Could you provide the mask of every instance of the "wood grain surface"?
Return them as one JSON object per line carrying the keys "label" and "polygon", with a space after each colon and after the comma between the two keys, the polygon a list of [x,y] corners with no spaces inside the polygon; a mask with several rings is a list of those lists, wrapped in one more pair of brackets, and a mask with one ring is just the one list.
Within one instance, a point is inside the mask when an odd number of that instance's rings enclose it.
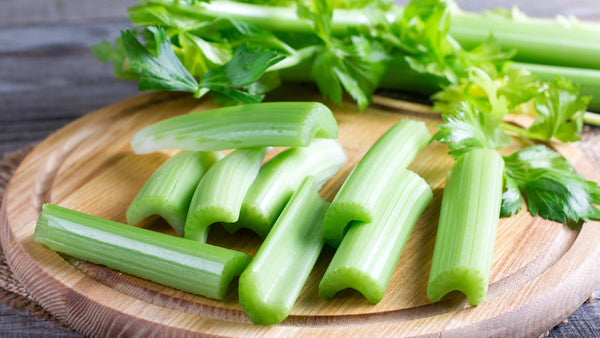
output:
{"label": "wood grain surface", "polygon": [[[173,335],[184,333],[227,335],[269,334],[303,335],[378,334],[407,336],[427,334],[528,336],[542,334],[562,320],[583,303],[600,280],[595,268],[600,262],[600,224],[590,221],[577,231],[524,213],[500,221],[494,255],[488,298],[481,306],[469,307],[463,295],[453,295],[434,305],[425,296],[444,180],[453,163],[444,145],[432,144],[425,148],[409,167],[424,178],[434,190],[434,200],[419,220],[407,244],[382,301],[374,306],[356,292],[346,291],[329,301],[318,296],[318,284],[332,255],[332,250],[326,250],[320,257],[288,319],[280,324],[268,327],[252,325],[237,302],[237,289],[232,286],[224,302],[193,295],[59,254],[31,240],[41,204],[49,202],[124,223],[126,208],[149,176],[168,157],[163,152],[136,156],[128,145],[134,133],[144,126],[171,116],[216,107],[209,101],[199,102],[187,95],[158,93],[139,96],[101,109],[69,124],[37,146],[19,167],[7,189],[1,212],[0,236],[6,257],[16,275],[44,307],[82,333],[95,336],[134,335]],[[347,175],[373,143],[393,124],[405,118],[423,120],[432,133],[441,121],[436,115],[374,105],[359,115],[354,104],[350,103],[332,107],[340,129],[339,139],[350,159],[320,193],[326,199],[331,200]],[[230,236],[216,225],[209,238],[210,243],[254,254],[260,244],[260,238],[245,230]],[[561,145],[559,149],[584,176],[598,180],[596,171],[583,155],[573,147]],[[310,101],[320,99],[312,87],[286,87],[270,96],[279,100],[299,99]],[[158,231],[170,231],[160,220],[154,218],[144,224]]]}
{"label": "wood grain surface", "polygon": [[[88,46],[104,39],[111,40],[119,34],[119,30],[130,26],[125,16],[127,7],[136,4],[136,0],[111,1],[71,0],[52,0],[43,2],[27,0],[8,0],[0,3],[0,153],[7,153],[41,141],[53,131],[88,112],[135,95],[138,91],[136,83],[120,81],[113,77],[110,65],[98,63],[88,50]],[[550,0],[542,2],[519,0],[495,0],[473,1],[457,1],[462,8],[473,10],[497,7],[509,8],[516,3],[525,13],[536,16],[575,15],[583,19],[600,20],[600,3],[595,0]],[[55,336],[74,335],[50,322],[43,323],[26,310],[2,305],[0,309],[0,333],[4,336]],[[549,332],[550,337],[585,337],[600,336],[600,302],[595,302],[600,292],[600,285],[587,302],[579,308],[567,319]],[[583,137],[583,142],[577,145],[600,169],[600,154],[597,150],[600,145],[600,128],[586,128]]]}

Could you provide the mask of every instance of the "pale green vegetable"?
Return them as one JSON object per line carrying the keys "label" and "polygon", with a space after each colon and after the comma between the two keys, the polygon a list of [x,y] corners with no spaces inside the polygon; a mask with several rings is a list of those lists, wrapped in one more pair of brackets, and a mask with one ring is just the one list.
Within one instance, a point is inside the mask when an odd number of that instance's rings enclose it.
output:
{"label": "pale green vegetable", "polygon": [[240,276],[239,285],[239,301],[248,316],[255,324],[269,325],[280,322],[288,316],[304,285],[324,245],[321,229],[323,217],[328,204],[320,198],[313,177],[308,177],[294,194],[249,265]]}
{"label": "pale green vegetable", "polygon": [[382,193],[390,184],[389,180],[396,172],[404,170],[421,150],[426,146],[431,136],[423,122],[405,120],[396,124],[385,133],[369,150],[357,165],[348,177],[333,200],[326,214],[323,229],[325,241],[332,247],[338,247],[350,223],[354,221],[369,222],[373,220],[375,215],[375,207],[382,197]]}
{"label": "pale green vegetable", "polygon": [[353,222],[349,228],[326,271],[319,285],[319,293],[326,298],[332,298],[338,291],[348,288],[356,289],[372,303],[377,303],[381,300],[407,241],[418,219],[432,199],[432,191],[426,182],[414,172],[404,169],[395,172],[386,182],[386,187],[381,193],[381,197],[374,207],[374,216],[372,222]]}
{"label": "pale green vegetable", "polygon": [[151,215],[159,215],[167,221],[179,236],[183,236],[184,225],[191,199],[195,189],[205,172],[221,157],[221,153],[211,152],[180,152],[167,160],[164,164],[155,171],[138,193],[126,211],[127,224],[134,224]]}
{"label": "pale green vegetable", "polygon": [[208,231],[211,224],[218,222],[232,223],[238,221],[241,206],[248,189],[258,174],[262,161],[267,152],[268,148],[251,148],[249,149],[239,149],[231,153],[211,167],[201,180],[196,189],[189,208],[185,225],[185,238],[191,239],[202,242],[206,242]]}
{"label": "pale green vegetable", "polygon": [[56,251],[81,259],[103,265],[133,275],[182,290],[208,297],[222,300],[225,296],[229,285],[233,277],[241,273],[251,259],[249,255],[232,250],[181,238],[108,220],[46,203],[38,219],[33,239]]}
{"label": "pale green vegetable", "polygon": [[316,102],[272,102],[240,105],[190,113],[173,117],[148,126],[135,134],[131,143],[133,149],[136,153],[141,154],[167,149],[175,149],[197,151],[212,151],[239,148],[278,146],[303,147],[308,146],[314,137],[323,138],[337,138],[338,132],[337,123],[331,111],[323,104]]}
{"label": "pale green vegetable", "polygon": [[465,294],[470,305],[477,305],[483,302],[487,293],[494,246],[501,205],[504,161],[497,151],[490,149],[475,149],[458,158],[446,182],[442,202],[437,234],[427,292],[428,298],[435,302],[450,291],[457,290]]}
{"label": "pale green vegetable", "polygon": [[345,152],[337,140],[323,139],[316,139],[306,148],[290,148],[280,153],[263,165],[258,175],[247,193],[243,203],[238,223],[224,225],[228,231],[232,232],[241,227],[249,228],[264,238],[293,194],[299,187],[304,179],[309,176],[313,176],[319,188],[328,180],[335,175],[338,170],[347,160]]}

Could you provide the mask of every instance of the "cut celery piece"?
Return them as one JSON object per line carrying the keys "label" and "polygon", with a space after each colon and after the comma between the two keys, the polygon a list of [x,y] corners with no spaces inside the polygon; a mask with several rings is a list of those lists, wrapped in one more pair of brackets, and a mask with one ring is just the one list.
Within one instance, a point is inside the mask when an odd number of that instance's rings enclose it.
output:
{"label": "cut celery piece", "polygon": [[354,222],[349,228],[326,271],[319,285],[319,293],[326,298],[332,298],[338,291],[348,288],[352,288],[364,295],[366,299],[372,303],[378,303],[382,298],[395,268],[415,223],[432,199],[432,192],[429,186],[420,176],[409,170],[404,169],[396,171],[386,182],[387,184],[378,203],[374,205],[374,217],[371,223],[361,222]]}
{"label": "cut celery piece", "polygon": [[159,215],[167,221],[179,236],[183,236],[184,224],[192,196],[196,187],[204,174],[222,155],[217,152],[180,152],[169,159],[153,173],[129,206],[126,212],[127,223],[134,224],[151,215]]}
{"label": "cut celery piece", "polygon": [[218,222],[232,223],[238,220],[242,203],[248,189],[258,174],[263,159],[269,148],[252,148],[250,149],[239,149],[231,153],[211,167],[201,180],[194,193],[187,216],[184,233],[186,238],[202,242],[206,242],[208,231],[211,224]]}
{"label": "cut celery piece", "polygon": [[325,240],[331,247],[338,247],[350,222],[355,221],[369,222],[373,220],[375,207],[381,197],[383,191],[389,184],[389,179],[395,172],[405,169],[416,156],[427,144],[431,136],[423,122],[405,120],[396,124],[385,133],[369,150],[357,165],[348,177],[333,200],[325,216],[323,231]]}
{"label": "cut celery piece", "polygon": [[233,232],[241,227],[249,228],[264,238],[295,191],[306,177],[313,176],[319,189],[328,179],[334,176],[339,169],[347,160],[344,150],[337,140],[323,139],[316,139],[306,148],[290,148],[280,153],[263,165],[258,175],[248,191],[242,205],[239,221],[233,224],[223,224],[229,232]]}
{"label": "cut celery piece", "polygon": [[320,254],[324,244],[322,237],[322,220],[328,204],[320,198],[317,187],[312,177],[307,177],[288,203],[249,265],[240,276],[239,283],[239,301],[247,315],[255,324],[268,325],[280,322],[288,316]]}
{"label": "cut celery piece", "polygon": [[470,305],[478,305],[484,300],[487,293],[494,246],[501,205],[503,172],[504,164],[502,157],[497,151],[490,149],[477,149],[469,152],[458,159],[454,165],[445,185],[441,206],[440,216],[427,292],[428,298],[435,302],[450,291],[457,290],[465,294]]}
{"label": "cut celery piece", "polygon": [[33,237],[34,241],[42,243],[56,251],[140,277],[182,290],[212,298],[222,300],[233,277],[241,273],[250,261],[250,255],[232,250],[193,241],[108,220],[50,204],[45,204],[40,214]]}
{"label": "cut celery piece", "polygon": [[191,113],[170,118],[148,126],[135,134],[131,143],[135,152],[141,154],[166,149],[174,149],[200,151],[221,150],[239,148],[277,146],[303,147],[308,145],[314,137],[323,138],[337,138],[338,132],[337,123],[331,111],[325,105],[315,102],[272,102],[241,105]]}

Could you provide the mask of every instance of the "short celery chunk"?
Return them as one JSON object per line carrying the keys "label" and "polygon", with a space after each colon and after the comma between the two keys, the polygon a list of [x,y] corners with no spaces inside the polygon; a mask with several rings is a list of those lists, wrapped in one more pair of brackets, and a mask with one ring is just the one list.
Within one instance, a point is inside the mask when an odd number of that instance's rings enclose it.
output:
{"label": "short celery chunk", "polygon": [[387,180],[387,186],[383,191],[378,203],[374,205],[374,216],[372,222],[354,222],[349,228],[325,273],[319,285],[319,293],[326,298],[332,298],[338,291],[348,288],[352,288],[358,291],[372,303],[378,303],[382,298],[403,250],[418,219],[432,199],[432,192],[428,184],[420,176],[409,170],[404,169],[396,172]]}
{"label": "short celery chunk", "polygon": [[40,214],[33,237],[34,241],[41,243],[56,251],[140,277],[185,291],[220,300],[224,298],[232,278],[241,273],[250,261],[251,257],[245,253],[177,237],[108,220],[51,204],[46,204]]}
{"label": "short celery chunk", "polygon": [[338,247],[349,225],[353,221],[371,222],[375,214],[374,209],[380,198],[384,189],[389,185],[389,179],[396,171],[405,169],[416,156],[427,144],[431,136],[424,123],[410,120],[405,120],[396,124],[385,133],[369,150],[350,174],[336,195],[325,217],[323,230],[326,243],[333,247]]}
{"label": "short celery chunk", "polygon": [[323,139],[316,139],[306,148],[290,148],[280,153],[264,164],[255,180],[249,189],[242,205],[239,221],[233,224],[223,224],[229,232],[233,232],[242,227],[251,229],[263,238],[267,235],[279,215],[293,194],[299,187],[306,177],[311,176],[315,178],[316,185],[320,188],[325,182],[335,175],[338,169],[348,160],[343,148],[337,140]]}
{"label": "short celery chunk", "polygon": [[239,283],[239,301],[247,315],[255,324],[268,325],[277,323],[287,318],[305,283],[324,245],[321,229],[323,217],[328,204],[320,198],[317,187],[312,177],[308,177],[304,181],[298,191],[294,194],[249,265],[240,276]]}
{"label": "short celery chunk", "polygon": [[195,189],[205,172],[221,157],[220,153],[214,152],[191,152],[183,151],[170,158],[161,166],[153,174],[138,193],[126,211],[127,223],[133,225],[145,218],[152,215],[160,215],[174,229],[179,236],[183,236],[185,222],[191,199]]}
{"label": "short celery chunk", "polygon": [[242,202],[250,186],[258,174],[263,159],[267,152],[268,148],[251,148],[249,149],[239,149],[231,153],[211,167],[200,181],[193,195],[185,224],[185,238],[202,242],[206,242],[209,227],[214,223],[219,222],[233,223],[238,220]]}
{"label": "short celery chunk", "polygon": [[134,151],[139,154],[149,153],[155,151],[167,149],[175,149],[195,151],[212,151],[239,148],[278,146],[303,147],[308,146],[314,137],[336,139],[338,134],[337,123],[330,109],[321,103],[313,102],[272,102],[266,103],[248,104],[190,113],[170,118],[146,127],[134,135],[131,144]]}
{"label": "short celery chunk", "polygon": [[427,292],[428,298],[434,302],[439,300],[450,291],[457,290],[465,294],[470,305],[478,305],[485,299],[488,287],[493,252],[500,212],[504,161],[497,151],[490,149],[475,149],[458,158],[447,180],[444,190]]}

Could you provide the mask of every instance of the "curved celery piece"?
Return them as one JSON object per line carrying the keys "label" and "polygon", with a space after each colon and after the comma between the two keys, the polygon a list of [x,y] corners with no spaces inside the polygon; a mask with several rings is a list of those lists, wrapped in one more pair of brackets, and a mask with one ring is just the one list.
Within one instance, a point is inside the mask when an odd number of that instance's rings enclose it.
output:
{"label": "curved celery piece", "polygon": [[441,209],[427,292],[428,298],[435,302],[452,290],[459,290],[467,296],[469,304],[473,306],[481,303],[486,297],[501,203],[504,162],[500,154],[493,149],[476,149],[465,154],[456,161],[446,182],[441,205]]}
{"label": "curved celery piece", "polygon": [[325,216],[323,231],[325,240],[331,247],[338,247],[350,222],[355,221],[369,222],[373,220],[375,206],[381,198],[382,192],[389,184],[389,179],[395,172],[405,169],[415,157],[427,144],[431,136],[423,122],[405,120],[396,124],[385,133],[369,150],[353,170],[339,190]]}
{"label": "curved celery piece", "polygon": [[320,198],[317,187],[312,177],[307,177],[288,203],[249,265],[240,276],[239,283],[239,301],[247,315],[255,324],[268,325],[280,322],[288,316],[320,254],[324,244],[322,237],[322,220],[328,204]]}
{"label": "curved celery piece", "polygon": [[251,148],[249,149],[239,149],[231,153],[211,167],[200,181],[193,195],[187,215],[184,234],[185,238],[191,239],[202,242],[206,242],[208,231],[211,224],[218,222],[232,223],[238,220],[242,203],[248,189],[258,174],[263,159],[269,148]]}
{"label": "curved celery piece", "polygon": [[314,137],[323,138],[337,138],[338,132],[337,123],[330,109],[318,102],[271,102],[267,103],[248,104],[191,113],[177,116],[158,122],[143,129],[134,135],[131,144],[134,151],[139,154],[149,153],[157,150],[172,149],[199,151],[210,151],[240,148],[276,146],[306,147]]}
{"label": "curved celery piece", "polygon": [[248,191],[243,203],[238,223],[223,225],[229,232],[233,232],[242,227],[248,228],[254,231],[261,237],[265,237],[290,198],[307,176],[313,176],[319,188],[338,171],[341,166],[347,161],[346,155],[338,140],[322,139],[316,139],[306,148],[290,148],[280,153],[264,164],[255,180]]}
{"label": "curved celery piece", "polygon": [[319,293],[326,298],[332,298],[338,291],[348,288],[356,289],[361,293],[372,303],[378,303],[382,298],[395,268],[415,223],[432,199],[432,192],[429,186],[420,176],[409,170],[404,169],[398,171],[387,180],[387,187],[382,193],[382,197],[374,207],[374,217],[372,222],[354,222],[348,230],[335,254],[322,279],[319,286]]}
{"label": "curved celery piece", "polygon": [[183,151],[170,158],[161,166],[153,174],[138,193],[126,211],[127,224],[134,224],[151,215],[159,215],[167,221],[179,236],[183,236],[184,225],[190,202],[195,189],[204,174],[222,155],[217,152],[187,152]]}
{"label": "curved celery piece", "polygon": [[56,251],[140,277],[182,290],[212,298],[222,300],[233,277],[241,273],[250,261],[250,256],[244,253],[128,225],[101,218],[46,203],[38,219],[33,239]]}

